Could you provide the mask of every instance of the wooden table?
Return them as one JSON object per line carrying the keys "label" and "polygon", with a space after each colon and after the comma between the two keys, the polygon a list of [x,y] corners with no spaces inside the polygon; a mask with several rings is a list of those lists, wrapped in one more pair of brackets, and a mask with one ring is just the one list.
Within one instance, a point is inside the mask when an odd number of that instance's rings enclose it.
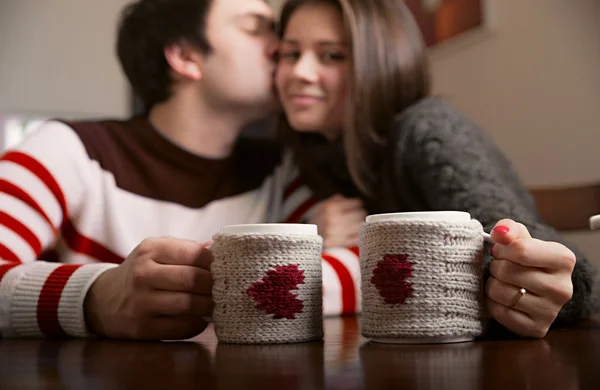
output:
{"label": "wooden table", "polygon": [[189,342],[131,342],[96,340],[0,340],[0,390],[31,389],[244,389],[432,389],[600,389],[600,319],[586,323],[574,329],[552,331],[542,340],[517,340],[483,341],[445,345],[384,345],[367,342],[359,333],[358,319],[352,317],[326,319],[325,324],[326,336],[324,342],[282,345],[245,346],[218,344],[212,328]]}

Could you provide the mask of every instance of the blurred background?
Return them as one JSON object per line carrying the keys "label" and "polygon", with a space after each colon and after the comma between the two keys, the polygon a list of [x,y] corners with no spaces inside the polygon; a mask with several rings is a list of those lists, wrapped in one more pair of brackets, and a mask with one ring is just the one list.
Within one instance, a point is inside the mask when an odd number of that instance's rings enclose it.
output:
{"label": "blurred background", "polygon": [[[430,49],[435,94],[442,96],[483,128],[514,163],[525,184],[530,187],[559,186],[600,182],[600,0],[406,0],[418,19]],[[133,99],[114,55],[115,28],[120,10],[129,0],[0,0],[0,150],[13,145],[40,120],[48,117],[79,118],[127,117],[133,111]],[[565,234],[600,266],[600,231]],[[283,0],[270,0],[277,11]]]}

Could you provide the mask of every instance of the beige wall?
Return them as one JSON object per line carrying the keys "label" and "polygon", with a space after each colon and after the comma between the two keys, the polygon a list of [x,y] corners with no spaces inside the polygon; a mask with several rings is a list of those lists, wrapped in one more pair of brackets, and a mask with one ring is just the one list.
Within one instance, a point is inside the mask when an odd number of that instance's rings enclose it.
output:
{"label": "beige wall", "polygon": [[514,162],[527,183],[533,185],[561,184],[600,179],[600,158],[596,151],[600,141],[600,5],[597,0],[492,0],[493,16],[496,20],[496,26],[490,37],[445,53],[433,53],[433,68],[435,91],[445,96],[485,129]]}
{"label": "beige wall", "polygon": [[[432,56],[435,91],[445,97],[483,127],[513,161],[527,185],[559,185],[600,180],[600,58],[600,3],[596,0],[491,0],[490,4],[495,26],[491,35],[471,44],[434,52]],[[566,235],[600,266],[600,231]]]}
{"label": "beige wall", "polygon": [[101,116],[108,115],[120,116],[128,113],[127,85],[113,55],[113,45],[118,11],[128,0],[0,0],[0,112],[30,113],[39,115],[68,114],[72,116]]}

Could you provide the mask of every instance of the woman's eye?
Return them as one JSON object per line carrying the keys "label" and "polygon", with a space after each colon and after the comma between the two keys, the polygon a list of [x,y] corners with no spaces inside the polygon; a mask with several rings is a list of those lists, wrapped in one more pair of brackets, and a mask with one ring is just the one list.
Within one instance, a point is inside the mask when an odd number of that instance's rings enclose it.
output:
{"label": "woman's eye", "polygon": [[346,59],[346,55],[342,53],[334,52],[325,52],[320,55],[322,61],[327,63],[328,62],[340,62],[345,60]]}
{"label": "woman's eye", "polygon": [[278,55],[278,57],[279,59],[296,60],[300,57],[300,53],[297,51],[280,51]]}

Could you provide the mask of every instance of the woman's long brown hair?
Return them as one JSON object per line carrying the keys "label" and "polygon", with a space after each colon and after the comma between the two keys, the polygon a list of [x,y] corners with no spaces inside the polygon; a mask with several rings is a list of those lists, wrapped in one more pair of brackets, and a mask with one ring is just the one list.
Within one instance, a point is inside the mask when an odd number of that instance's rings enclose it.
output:
{"label": "woman's long brown hair", "polygon": [[[384,152],[395,116],[411,105],[428,96],[430,88],[430,77],[426,49],[419,29],[410,11],[402,0],[288,0],[282,9],[279,35],[283,36],[290,19],[298,8],[307,4],[330,4],[340,10],[351,43],[352,55],[352,73],[350,79],[349,98],[343,138],[346,160],[353,182],[365,196],[372,195],[378,184]],[[310,156],[304,155],[299,134],[291,128],[283,114],[279,122],[278,131],[284,142],[292,149],[305,180],[311,187],[326,188],[328,184],[319,178],[319,172],[311,167]]]}

